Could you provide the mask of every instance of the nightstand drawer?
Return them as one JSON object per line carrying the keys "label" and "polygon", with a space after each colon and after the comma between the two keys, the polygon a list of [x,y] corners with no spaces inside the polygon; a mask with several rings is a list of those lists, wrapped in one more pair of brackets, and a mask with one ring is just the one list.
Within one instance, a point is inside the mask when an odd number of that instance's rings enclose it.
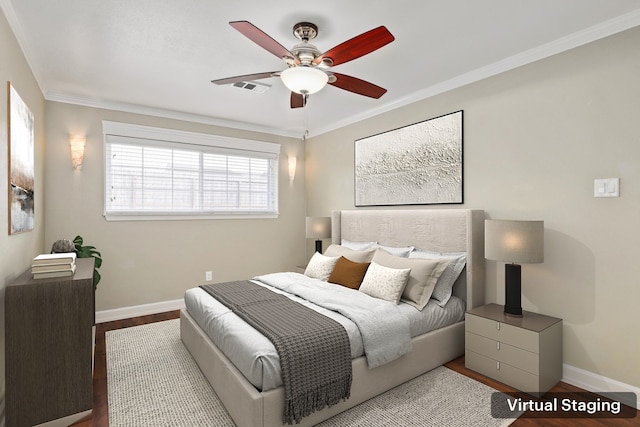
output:
{"label": "nightstand drawer", "polygon": [[538,376],[512,366],[506,363],[498,361],[468,350],[465,354],[465,363],[467,367],[482,374],[490,377],[496,380],[525,392],[536,395],[540,392],[539,378]]}
{"label": "nightstand drawer", "polygon": [[466,322],[465,329],[466,331],[495,340],[498,340],[499,322],[481,317],[473,315],[467,314],[464,321]]}
{"label": "nightstand drawer", "polygon": [[504,323],[478,316],[467,314],[466,319],[466,331],[498,341],[535,353],[539,353],[539,334],[533,331],[514,326]]}
{"label": "nightstand drawer", "polygon": [[505,343],[487,338],[467,331],[465,335],[466,342],[465,346],[467,350],[483,355],[500,362],[506,363],[535,375],[539,375],[539,355],[510,345]]}

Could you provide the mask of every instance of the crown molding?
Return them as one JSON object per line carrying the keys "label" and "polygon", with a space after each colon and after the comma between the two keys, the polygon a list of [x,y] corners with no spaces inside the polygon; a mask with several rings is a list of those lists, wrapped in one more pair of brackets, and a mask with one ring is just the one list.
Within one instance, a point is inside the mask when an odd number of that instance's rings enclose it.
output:
{"label": "crown molding", "polygon": [[229,120],[213,117],[182,112],[174,110],[164,109],[108,100],[104,100],[88,97],[84,97],[55,92],[48,92],[44,98],[48,101],[66,103],[76,105],[131,113],[177,120],[217,126],[241,130],[263,133],[280,136],[299,138],[299,133],[243,122]]}

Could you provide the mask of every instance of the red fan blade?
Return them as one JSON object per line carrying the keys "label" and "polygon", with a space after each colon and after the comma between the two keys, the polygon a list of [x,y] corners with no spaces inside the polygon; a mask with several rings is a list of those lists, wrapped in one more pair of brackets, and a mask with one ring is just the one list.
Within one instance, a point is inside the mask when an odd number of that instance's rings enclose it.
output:
{"label": "red fan blade", "polygon": [[299,94],[295,92],[291,92],[291,98],[290,102],[291,104],[291,108],[300,108],[305,106],[306,104],[306,97],[301,94]]}
{"label": "red fan blade", "polygon": [[[280,59],[287,57],[294,58],[296,57],[287,49],[261,30],[249,22],[247,21],[234,21],[229,23],[230,25],[251,40]],[[295,60],[297,64],[299,61]]]}
{"label": "red fan blade", "polygon": [[276,71],[272,72],[267,72],[252,74],[244,75],[214,80],[210,81],[218,85],[230,84],[243,81],[249,81],[262,79],[274,76],[274,75],[280,71]]}
{"label": "red fan blade", "polygon": [[377,99],[379,98],[387,92],[387,90],[374,84],[368,82],[351,76],[337,73],[331,73],[336,77],[335,81],[329,84],[347,91]]}
{"label": "red fan blade", "polygon": [[315,65],[320,64],[323,58],[331,58],[333,66],[341,64],[363,56],[380,48],[391,42],[395,39],[393,35],[383,25],[353,38],[336,46],[315,59]]}

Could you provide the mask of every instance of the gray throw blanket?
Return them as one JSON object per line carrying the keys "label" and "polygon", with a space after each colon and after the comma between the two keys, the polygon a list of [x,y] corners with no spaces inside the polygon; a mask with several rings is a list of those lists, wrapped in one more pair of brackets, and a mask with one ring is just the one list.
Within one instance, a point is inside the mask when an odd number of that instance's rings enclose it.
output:
{"label": "gray throw blanket", "polygon": [[302,418],[318,410],[337,403],[349,397],[352,378],[349,337],[343,327],[337,322],[288,298],[249,281],[231,282],[199,286],[272,341],[279,355],[285,393],[285,404],[283,422],[288,424],[299,423]]}
{"label": "gray throw blanket", "polygon": [[273,287],[298,296],[317,305],[341,314],[354,322],[357,326],[361,335],[369,368],[374,368],[394,360],[411,350],[411,340],[409,319],[399,311],[397,305],[377,298],[370,297],[362,292],[338,285],[311,278],[299,273],[287,272],[281,272],[255,277],[254,279]]}

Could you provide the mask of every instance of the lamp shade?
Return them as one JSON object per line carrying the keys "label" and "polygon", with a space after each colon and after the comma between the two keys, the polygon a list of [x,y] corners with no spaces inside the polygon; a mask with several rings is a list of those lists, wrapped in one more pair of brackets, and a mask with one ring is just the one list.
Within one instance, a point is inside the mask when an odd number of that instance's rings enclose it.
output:
{"label": "lamp shade", "polygon": [[485,220],[485,258],[492,260],[501,261],[512,263],[542,263],[544,260],[544,221],[493,220]]}
{"label": "lamp shade", "polygon": [[298,66],[294,67],[288,68],[280,74],[281,79],[287,88],[296,93],[306,95],[315,93],[321,90],[328,83],[328,75],[319,69],[307,66]]}
{"label": "lamp shade", "polygon": [[321,239],[331,237],[331,217],[306,217],[306,237],[309,238]]}

